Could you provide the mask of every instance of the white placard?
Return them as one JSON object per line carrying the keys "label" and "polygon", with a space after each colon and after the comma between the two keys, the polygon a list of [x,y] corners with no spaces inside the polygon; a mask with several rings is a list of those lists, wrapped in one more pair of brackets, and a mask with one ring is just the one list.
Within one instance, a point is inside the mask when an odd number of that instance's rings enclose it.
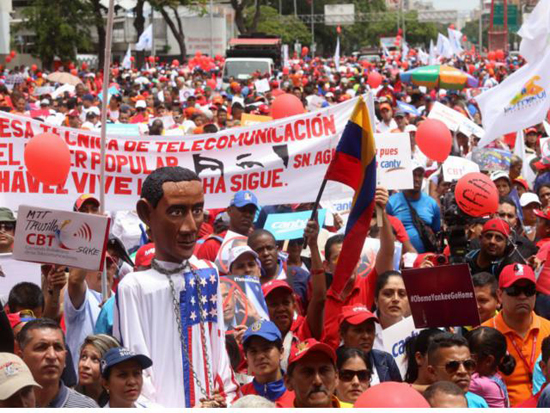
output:
{"label": "white placard", "polygon": [[102,270],[105,256],[110,218],[98,215],[48,209],[22,205],[19,209],[16,228],[13,256],[17,260],[33,262],[64,265],[92,270]]}
{"label": "white placard", "polygon": [[383,330],[382,334],[385,351],[392,355],[400,371],[402,377],[404,377],[407,369],[407,363],[405,351],[405,342],[410,337],[418,335],[421,329],[416,329],[412,316],[409,316],[401,321]]}
{"label": "white placard", "polygon": [[458,131],[468,136],[474,135],[482,138],[485,133],[483,129],[478,125],[459,112],[438,102],[435,102],[428,116],[431,119],[437,119],[445,123],[450,130],[454,132]]}
{"label": "white placard", "polygon": [[12,253],[6,253],[4,254],[0,254],[0,297],[7,296],[12,288],[17,284],[21,282],[31,282],[41,287],[41,272],[39,264],[20,261],[15,260]]}
{"label": "white placard", "polygon": [[413,183],[412,164],[411,153],[410,138],[408,133],[384,133],[382,134],[374,134],[375,138],[377,155],[377,184],[384,187],[389,190],[413,189]]}
{"label": "white placard", "polygon": [[255,88],[258,93],[264,93],[270,91],[270,87],[268,79],[264,79],[258,80],[254,82]]}
{"label": "white placard", "polygon": [[455,180],[459,180],[463,176],[468,173],[475,172],[480,172],[479,165],[467,159],[462,158],[454,156],[449,156],[443,164],[443,173],[445,182],[451,182]]}

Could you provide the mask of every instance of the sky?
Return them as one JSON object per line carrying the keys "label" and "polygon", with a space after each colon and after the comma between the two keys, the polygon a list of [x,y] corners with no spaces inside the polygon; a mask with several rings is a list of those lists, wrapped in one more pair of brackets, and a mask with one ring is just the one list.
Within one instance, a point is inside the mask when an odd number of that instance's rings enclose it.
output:
{"label": "sky", "polygon": [[451,10],[472,10],[477,7],[479,7],[480,1],[478,0],[432,0],[432,5],[433,3],[434,8],[438,9]]}

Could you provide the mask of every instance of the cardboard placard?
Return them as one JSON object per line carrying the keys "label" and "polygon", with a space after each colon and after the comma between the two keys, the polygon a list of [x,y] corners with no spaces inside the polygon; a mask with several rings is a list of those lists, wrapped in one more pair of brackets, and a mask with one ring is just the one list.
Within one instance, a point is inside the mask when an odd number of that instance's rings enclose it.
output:
{"label": "cardboard placard", "polygon": [[17,284],[21,282],[30,282],[40,286],[41,284],[41,272],[40,265],[35,263],[25,262],[14,259],[12,253],[4,253],[0,255],[0,297],[6,296],[7,297],[11,289]]}
{"label": "cardboard placard", "polygon": [[[268,215],[265,223],[264,228],[272,233],[277,241],[297,239],[303,238],[304,231],[311,216],[311,211],[302,211],[300,212],[296,212],[272,214]],[[319,209],[317,212],[317,220],[321,228],[324,225],[327,209]]]}
{"label": "cardboard placard", "polygon": [[243,113],[241,119],[241,126],[250,126],[265,122],[271,121],[272,119],[271,117],[267,116],[248,114]]}
{"label": "cardboard placard", "polygon": [[110,222],[110,218],[98,215],[48,209],[22,205],[18,211],[13,256],[17,260],[41,263],[65,265],[91,270],[102,270],[105,259],[106,247]]}
{"label": "cardboard placard", "polygon": [[411,154],[410,137],[408,133],[385,133],[379,134],[374,134],[376,144],[377,176],[378,185],[390,190],[413,189],[413,184],[412,163]]}
{"label": "cardboard placard", "polygon": [[242,325],[249,326],[259,320],[269,320],[267,306],[262,292],[260,280],[252,276],[224,276],[220,278],[220,284],[224,313],[224,321],[226,332],[231,332],[237,326]]}
{"label": "cardboard placard", "polygon": [[478,309],[469,267],[466,263],[444,266],[429,268],[403,270],[402,274],[405,285],[414,322],[416,328],[464,326],[466,325],[475,326],[480,324]]}
{"label": "cardboard placard", "polygon": [[258,80],[254,82],[254,85],[258,93],[263,93],[267,92],[271,90],[268,79],[264,79]]}
{"label": "cardboard placard", "polygon": [[229,273],[228,263],[230,255],[230,250],[236,246],[247,245],[247,237],[237,233],[228,230],[226,233],[215,260],[215,263],[221,275],[225,275]]}
{"label": "cardboard placard", "polygon": [[443,164],[443,174],[445,182],[450,182],[458,180],[463,176],[468,173],[475,172],[480,172],[479,165],[467,159],[462,158],[454,156],[449,156]]}
{"label": "cardboard placard", "polygon": [[111,134],[115,134],[121,136],[130,136],[139,137],[140,133],[139,124],[133,124],[111,123],[107,123],[106,128],[107,126],[107,133]]}
{"label": "cardboard placard", "polygon": [[482,138],[485,133],[481,127],[459,112],[449,107],[438,102],[435,102],[428,116],[428,118],[439,120],[446,124],[449,129],[454,132],[461,132],[468,136],[474,135]]}
{"label": "cardboard placard", "polygon": [[400,371],[402,377],[404,377],[407,369],[407,362],[405,350],[405,344],[408,339],[417,335],[422,330],[416,328],[412,316],[410,316],[405,318],[401,321],[383,330],[382,331],[383,342],[385,351],[392,355]]}

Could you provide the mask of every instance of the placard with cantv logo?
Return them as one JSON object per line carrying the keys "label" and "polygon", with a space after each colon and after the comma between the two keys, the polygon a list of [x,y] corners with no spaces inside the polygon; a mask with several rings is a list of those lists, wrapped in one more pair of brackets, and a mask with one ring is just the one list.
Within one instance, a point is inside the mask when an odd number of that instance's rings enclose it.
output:
{"label": "placard with cantv logo", "polygon": [[64,265],[91,270],[102,270],[105,258],[110,218],[98,215],[49,209],[23,205],[19,207],[16,226],[13,256],[16,260],[42,263]]}
{"label": "placard with cantv logo", "polygon": [[[308,221],[311,217],[312,211],[303,211],[297,212],[269,214],[264,225],[264,229],[270,231],[275,237],[276,241],[297,239],[302,238]],[[321,228],[324,223],[327,209],[319,209],[317,212],[317,220]]]}
{"label": "placard with cantv logo", "polygon": [[404,270],[402,273],[414,322],[415,328],[463,326],[476,326],[480,325],[480,319],[469,267],[466,263],[428,268]]}

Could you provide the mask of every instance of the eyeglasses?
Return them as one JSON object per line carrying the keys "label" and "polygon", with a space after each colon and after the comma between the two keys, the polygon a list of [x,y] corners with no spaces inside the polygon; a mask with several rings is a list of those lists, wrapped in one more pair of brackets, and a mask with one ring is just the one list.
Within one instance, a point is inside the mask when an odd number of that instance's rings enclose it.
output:
{"label": "eyeglasses", "polygon": [[525,294],[525,296],[530,297],[534,296],[536,293],[536,286],[533,284],[523,286],[513,285],[509,287],[504,289],[507,295],[514,297],[518,297],[521,293]]}
{"label": "eyeglasses", "polygon": [[360,382],[370,382],[371,378],[371,374],[368,370],[364,369],[366,370],[340,370],[339,373],[339,380],[343,381],[344,382],[351,382],[354,378],[356,375]]}
{"label": "eyeglasses", "polygon": [[0,230],[5,231],[13,231],[15,228],[15,223],[13,222],[0,222]]}
{"label": "eyeglasses", "polygon": [[461,365],[463,365],[465,370],[469,373],[473,373],[475,370],[477,365],[475,360],[471,359],[466,359],[468,360],[459,361],[455,360],[447,362],[444,366],[440,366],[440,367],[444,367],[447,373],[450,374],[454,374],[457,372]]}

